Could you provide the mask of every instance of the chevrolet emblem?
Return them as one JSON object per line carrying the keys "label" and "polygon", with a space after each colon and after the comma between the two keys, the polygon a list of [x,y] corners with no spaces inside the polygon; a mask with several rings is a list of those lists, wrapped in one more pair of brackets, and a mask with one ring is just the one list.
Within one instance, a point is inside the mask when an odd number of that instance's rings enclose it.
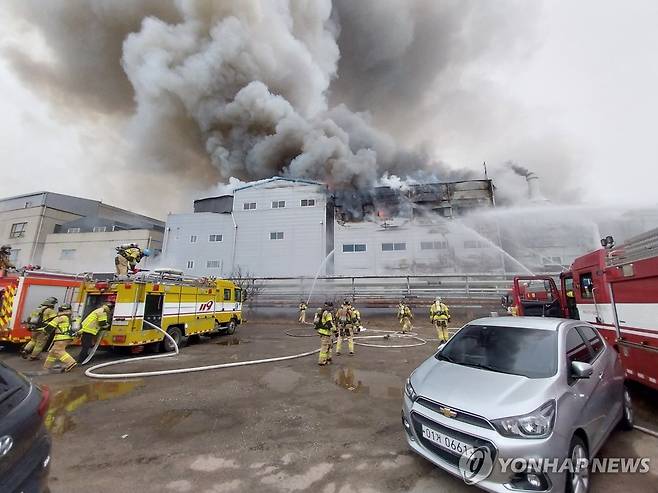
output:
{"label": "chevrolet emblem", "polygon": [[457,416],[457,412],[447,407],[439,407],[439,412],[446,417],[450,418],[454,418]]}

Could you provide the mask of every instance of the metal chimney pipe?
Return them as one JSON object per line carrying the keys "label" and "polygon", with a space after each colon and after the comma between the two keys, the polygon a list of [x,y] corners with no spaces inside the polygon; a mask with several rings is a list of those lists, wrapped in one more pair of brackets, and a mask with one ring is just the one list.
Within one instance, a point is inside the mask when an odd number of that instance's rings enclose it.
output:
{"label": "metal chimney pipe", "polygon": [[531,201],[544,201],[545,199],[542,194],[540,190],[539,178],[534,172],[529,172],[525,177],[527,182],[528,188],[528,196]]}

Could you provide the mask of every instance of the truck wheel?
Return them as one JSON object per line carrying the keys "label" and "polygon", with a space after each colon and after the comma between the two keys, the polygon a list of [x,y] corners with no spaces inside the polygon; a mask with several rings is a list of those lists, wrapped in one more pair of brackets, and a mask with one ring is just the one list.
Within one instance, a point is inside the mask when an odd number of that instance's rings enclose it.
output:
{"label": "truck wheel", "polygon": [[634,413],[633,411],[632,400],[628,389],[625,385],[623,396],[623,412],[622,417],[620,421],[620,428],[625,431],[629,431],[633,429],[634,425]]}
{"label": "truck wheel", "polygon": [[[179,327],[171,327],[167,329],[167,333],[171,336],[179,347],[179,349],[181,344],[182,338],[182,333]],[[163,352],[171,352],[175,350],[174,346],[169,338],[165,337],[162,343],[162,348]]]}
{"label": "truck wheel", "polygon": [[237,325],[235,321],[236,320],[231,320],[228,325],[226,329],[226,333],[229,335],[231,335],[235,333]]}

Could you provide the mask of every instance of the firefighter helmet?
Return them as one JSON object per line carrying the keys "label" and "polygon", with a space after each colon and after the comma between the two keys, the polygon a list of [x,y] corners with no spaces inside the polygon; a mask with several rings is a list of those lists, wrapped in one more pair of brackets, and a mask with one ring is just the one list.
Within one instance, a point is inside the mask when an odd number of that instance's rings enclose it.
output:
{"label": "firefighter helmet", "polygon": [[70,304],[66,303],[65,303],[61,305],[60,306],[58,310],[60,312],[71,311],[72,308]]}
{"label": "firefighter helmet", "polygon": [[55,297],[48,297],[42,302],[42,306],[46,306],[51,307],[55,306],[58,302],[58,299]]}

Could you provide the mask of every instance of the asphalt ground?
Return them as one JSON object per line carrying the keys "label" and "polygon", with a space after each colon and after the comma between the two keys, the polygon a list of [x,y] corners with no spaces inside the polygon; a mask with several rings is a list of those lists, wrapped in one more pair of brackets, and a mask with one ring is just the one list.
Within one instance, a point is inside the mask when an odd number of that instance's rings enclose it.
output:
{"label": "asphalt ground", "polygon": [[[477,492],[408,450],[400,421],[402,385],[412,370],[436,350],[436,340],[422,346],[396,349],[357,346],[355,356],[339,355],[329,367],[318,367],[316,355],[283,362],[187,374],[118,381],[90,380],[79,368],[68,374],[33,376],[37,383],[49,385],[53,396],[46,420],[54,439],[50,487],[53,493],[89,492],[231,492],[235,491],[344,493],[397,492]],[[154,361],[144,361],[107,370],[112,372],[141,371],[250,360],[305,352],[319,347],[318,337],[289,337],[284,332],[313,335],[311,328],[283,320],[253,320],[239,328],[235,335],[203,339],[201,343],[182,348],[180,356]],[[635,431],[614,433],[600,454],[604,457],[649,457],[652,462],[649,474],[600,474],[593,477],[592,492],[658,492],[658,439]],[[633,392],[640,424],[658,430],[658,398],[655,393],[634,385]],[[41,365],[23,360],[15,353],[0,351],[0,357],[21,371],[37,374]],[[368,329],[398,329],[394,317],[365,321]],[[435,337],[427,321],[414,328],[423,337]],[[97,355],[93,363],[127,357],[106,352]],[[375,343],[399,344],[397,339]]]}

